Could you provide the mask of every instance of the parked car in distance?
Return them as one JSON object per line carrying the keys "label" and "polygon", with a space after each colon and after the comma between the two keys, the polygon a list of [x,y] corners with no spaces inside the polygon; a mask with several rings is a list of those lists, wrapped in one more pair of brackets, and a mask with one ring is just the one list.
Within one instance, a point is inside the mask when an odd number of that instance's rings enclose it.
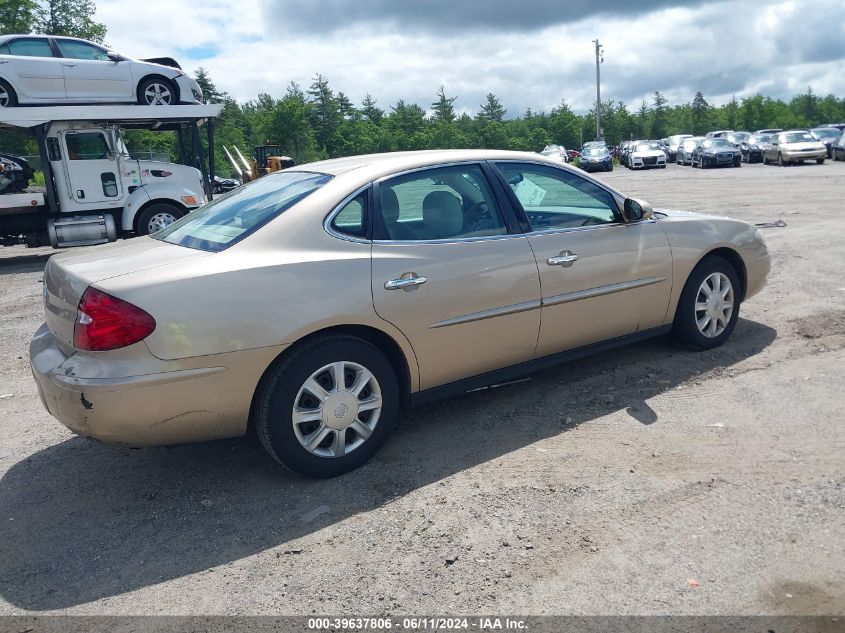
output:
{"label": "parked car in distance", "polygon": [[654,141],[641,141],[631,148],[628,158],[628,167],[631,169],[642,169],[656,167],[665,168],[667,160],[666,154],[658,142]]}
{"label": "parked car in distance", "polygon": [[726,138],[717,137],[705,138],[697,143],[692,152],[691,163],[693,167],[697,166],[701,168],[724,166],[741,167],[741,155],[739,150]]}
{"label": "parked car in distance", "polygon": [[773,128],[769,129],[762,129],[758,130],[753,134],[775,134],[783,131],[783,129],[779,128]]}
{"label": "parked car in distance", "polygon": [[845,161],[845,131],[843,131],[839,138],[837,142],[833,143],[831,148],[832,152],[832,160],[836,161],[840,160]]}
{"label": "parked car in distance", "polygon": [[694,137],[690,134],[679,134],[668,137],[668,157],[669,162],[677,162],[679,149],[685,139]]}
{"label": "parked car in distance", "polygon": [[738,147],[751,136],[751,133],[746,131],[735,131],[729,133],[725,138],[735,146]]}
{"label": "parked car in distance", "polygon": [[763,147],[763,164],[771,162],[776,163],[780,166],[802,163],[806,160],[813,160],[822,165],[827,157],[827,149],[824,144],[815,138],[806,130],[790,130],[773,135]]}
{"label": "parked car in distance", "polygon": [[816,127],[833,127],[838,129],[841,131],[845,131],[845,123],[827,123]]}
{"label": "parked car in distance", "polygon": [[607,147],[589,147],[581,154],[580,161],[581,168],[588,172],[599,170],[606,171],[613,171],[613,159]]}
{"label": "parked car in distance", "polygon": [[751,135],[739,145],[742,161],[747,163],[762,162],[763,158],[763,146],[774,134],[756,133]]}
{"label": "parked car in distance", "polygon": [[291,469],[315,477],[336,476],[363,464],[381,448],[403,408],[506,380],[587,353],[669,332],[684,346],[712,350],[731,337],[742,303],[762,289],[771,264],[764,238],[756,227],[730,218],[671,211],[657,211],[578,170],[537,154],[491,150],[445,150],[357,156],[300,165],[260,178],[221,197],[152,236],[57,254],[49,259],[44,270],[45,322],[29,344],[32,370],[44,407],[75,433],[122,445],[164,445],[244,435],[251,426],[270,455]]}
{"label": "parked car in distance", "polygon": [[827,152],[827,157],[832,159],[832,145],[841,138],[842,131],[834,127],[820,127],[810,130],[810,134],[825,145]]}
{"label": "parked car in distance", "polygon": [[716,130],[718,131],[713,131],[705,133],[705,138],[709,139],[712,138],[726,138],[730,134],[734,132],[733,130]]}
{"label": "parked car in distance", "polygon": [[685,138],[678,148],[676,163],[679,165],[692,165],[692,152],[699,141],[703,140],[704,137],[698,136],[692,136],[694,137]]}
{"label": "parked car in distance", "polygon": [[185,74],[172,59],[160,59],[171,65],[132,59],[109,50],[99,44],[76,38],[40,35],[1,35],[0,40],[0,107],[12,107],[18,105],[42,105],[56,103],[138,103],[144,105],[172,105],[180,103],[203,103],[202,90],[195,80]]}
{"label": "parked car in distance", "polygon": [[570,164],[574,159],[581,157],[581,154],[578,150],[570,149],[566,151],[568,152],[567,153]]}
{"label": "parked car in distance", "polygon": [[543,156],[564,163],[569,163],[569,156],[566,148],[560,145],[548,145],[539,153]]}

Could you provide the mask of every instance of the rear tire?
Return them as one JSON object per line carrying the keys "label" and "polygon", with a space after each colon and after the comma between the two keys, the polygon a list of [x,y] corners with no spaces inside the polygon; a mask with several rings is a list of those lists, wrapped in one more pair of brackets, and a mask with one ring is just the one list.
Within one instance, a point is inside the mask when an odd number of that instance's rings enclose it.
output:
{"label": "rear tire", "polygon": [[138,217],[136,234],[139,235],[149,235],[165,228],[180,218],[185,215],[185,211],[175,205],[166,203],[156,203],[146,207]]}
{"label": "rear tire", "polygon": [[[399,412],[399,387],[394,368],[382,352],[368,341],[345,335],[323,337],[305,345],[288,356],[269,371],[258,390],[252,420],[261,443],[274,459],[287,468],[308,477],[325,478],[337,476],[361,466],[380,450],[396,422]],[[380,406],[358,410],[359,404],[378,402]],[[343,376],[343,384],[336,382],[335,371]],[[363,388],[357,395],[352,392],[359,384]]]}
{"label": "rear tire", "polygon": [[697,265],[687,280],[678,303],[672,330],[673,341],[681,346],[698,351],[715,348],[721,345],[729,338],[735,327],[739,313],[741,288],[738,275],[733,266],[724,258],[716,256],[708,256]]}
{"label": "rear tire", "polygon": [[18,102],[16,94],[13,88],[5,80],[0,80],[0,108],[9,107],[14,107],[18,105]]}

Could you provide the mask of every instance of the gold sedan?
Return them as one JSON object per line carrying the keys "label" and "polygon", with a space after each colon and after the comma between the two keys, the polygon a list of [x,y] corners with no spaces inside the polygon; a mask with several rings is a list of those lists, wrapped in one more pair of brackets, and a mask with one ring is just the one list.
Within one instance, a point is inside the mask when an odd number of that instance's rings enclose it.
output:
{"label": "gold sedan", "polygon": [[668,332],[687,348],[710,349],[725,342],[735,327],[741,302],[762,289],[771,264],[760,231],[739,220],[672,211],[657,212],[577,170],[534,154],[501,151],[449,150],[358,156],[302,165],[263,178],[218,199],[152,236],[52,256],[44,270],[46,322],[33,336],[29,355],[45,408],[75,433],[118,444],[159,445],[244,435],[251,424],[269,453],[288,468],[317,478],[337,475],[363,464],[380,449],[403,408],[514,377],[585,354]]}

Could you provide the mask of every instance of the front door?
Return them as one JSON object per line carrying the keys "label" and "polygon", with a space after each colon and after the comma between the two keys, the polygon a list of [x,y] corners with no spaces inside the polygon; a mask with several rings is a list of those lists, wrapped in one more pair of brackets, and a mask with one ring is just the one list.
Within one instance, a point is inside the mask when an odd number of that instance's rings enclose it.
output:
{"label": "front door", "polygon": [[48,99],[62,101],[66,96],[63,73],[60,59],[54,57],[47,37],[22,37],[0,45],[0,73],[9,77],[21,97],[33,99]]}
{"label": "front door", "polygon": [[590,180],[570,171],[536,164],[507,162],[497,164],[529,223],[528,239],[536,256],[542,291],[542,322],[536,355],[540,357],[659,326],[665,321],[671,291],[672,259],[668,239],[655,221],[624,222],[613,195]]}
{"label": "front door", "polygon": [[403,332],[413,347],[418,361],[421,387],[425,389],[532,359],[540,324],[538,271],[527,238],[512,232],[479,164],[461,164],[452,166],[419,170],[377,183],[372,256],[372,291],[376,312]]}
{"label": "front door", "polygon": [[92,44],[80,41],[57,39],[56,43],[63,57],[61,61],[68,101],[134,101],[133,87],[129,63],[124,61],[115,62],[109,59],[106,50]]}
{"label": "front door", "polygon": [[82,204],[113,202],[122,196],[122,185],[118,172],[118,163],[114,153],[110,151],[104,133],[98,130],[66,131],[60,133],[63,142],[65,154],[68,158],[65,165],[68,194],[75,201]]}

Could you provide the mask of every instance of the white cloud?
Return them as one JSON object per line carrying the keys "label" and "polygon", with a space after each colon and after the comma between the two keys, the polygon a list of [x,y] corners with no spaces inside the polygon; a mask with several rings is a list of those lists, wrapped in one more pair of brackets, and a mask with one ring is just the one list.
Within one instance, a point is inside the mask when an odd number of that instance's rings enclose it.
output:
{"label": "white cloud", "polygon": [[[254,0],[207,0],[200,6],[178,0],[146,0],[143,13],[123,0],[98,0],[98,18],[108,26],[108,44],[135,57],[174,56],[189,70],[205,66],[218,86],[242,101],[264,92],[279,96],[291,80],[307,88],[316,72],[327,76],[334,90],[342,90],[357,104],[369,91],[385,109],[401,98],[427,107],[441,83],[449,95],[458,95],[457,110],[476,111],[487,92],[495,92],[513,116],[528,108],[548,110],[565,98],[578,112],[591,108],[595,96],[595,65],[591,40],[598,36],[605,45],[605,62],[602,66],[602,97],[625,101],[632,109],[659,89],[674,103],[689,101],[696,90],[702,90],[712,104],[760,92],[787,99],[810,86],[818,93],[845,95],[845,6],[835,0],[741,2],[719,2],[642,12],[638,15],[598,15],[542,28],[513,26],[506,15],[496,30],[451,27],[438,33],[430,23],[367,21],[360,16],[352,26],[324,32],[293,30],[280,5]],[[204,50],[213,54],[204,60],[188,58]]]}

